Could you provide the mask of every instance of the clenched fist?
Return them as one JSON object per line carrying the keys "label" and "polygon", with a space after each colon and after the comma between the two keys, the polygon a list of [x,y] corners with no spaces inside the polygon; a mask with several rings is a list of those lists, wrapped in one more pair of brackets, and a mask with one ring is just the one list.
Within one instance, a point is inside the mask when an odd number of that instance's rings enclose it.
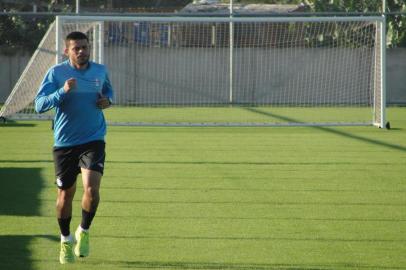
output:
{"label": "clenched fist", "polygon": [[71,78],[67,80],[66,80],[63,88],[66,94],[67,93],[69,92],[76,87],[76,80],[75,78]]}

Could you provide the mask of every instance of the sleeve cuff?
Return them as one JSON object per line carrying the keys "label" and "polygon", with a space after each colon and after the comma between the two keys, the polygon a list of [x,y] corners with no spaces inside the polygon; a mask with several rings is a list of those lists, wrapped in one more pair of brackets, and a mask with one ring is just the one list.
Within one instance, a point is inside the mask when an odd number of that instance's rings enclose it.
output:
{"label": "sleeve cuff", "polygon": [[61,88],[57,91],[59,98],[63,98],[66,94],[63,87]]}

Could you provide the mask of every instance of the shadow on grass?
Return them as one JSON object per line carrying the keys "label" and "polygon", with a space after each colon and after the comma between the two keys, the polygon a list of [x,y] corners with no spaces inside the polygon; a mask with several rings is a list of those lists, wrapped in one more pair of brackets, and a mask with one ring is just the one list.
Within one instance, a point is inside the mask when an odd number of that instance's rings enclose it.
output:
{"label": "shadow on grass", "polygon": [[[252,220],[283,221],[304,221],[302,222],[311,221],[339,222],[406,222],[406,219],[398,218],[399,219],[393,218],[335,218],[319,218],[285,217],[257,217],[219,216],[209,217],[211,216],[147,216],[131,215],[131,218],[137,219],[152,220],[214,220],[242,220],[240,221],[248,220]],[[116,215],[103,215],[98,218],[118,219],[123,218],[128,218],[128,216]]]}
{"label": "shadow on grass", "polygon": [[[0,168],[0,213],[1,219],[5,219],[9,216],[34,216],[39,215],[40,203],[39,195],[43,185],[42,179],[40,173],[40,168]],[[34,237],[50,238],[47,236],[32,236],[10,235],[2,235],[0,238],[0,269],[32,269],[32,259],[29,247],[30,242]]]}
{"label": "shadow on grass", "polygon": [[37,125],[33,123],[22,123],[10,120],[8,120],[5,122],[0,121],[0,128],[11,127],[33,127]]}
{"label": "shadow on grass", "polygon": [[150,236],[146,235],[132,236],[124,235],[126,236],[112,235],[100,235],[91,237],[98,238],[123,239],[134,239],[138,240],[149,239],[165,240],[178,241],[195,241],[200,240],[207,241],[205,240],[214,241],[251,241],[274,242],[278,242],[282,241],[289,242],[325,242],[332,243],[336,242],[353,243],[405,243],[406,240],[400,239],[386,239],[378,238],[380,239],[367,238],[363,239],[341,238],[330,238],[316,237],[312,238],[284,237],[232,237],[234,236],[226,237],[221,237],[199,236],[172,236],[158,235]]}
{"label": "shadow on grass", "polygon": [[51,163],[54,161],[50,159],[48,160],[38,160],[40,159],[32,160],[10,160],[4,159],[6,160],[0,160],[0,163],[13,163],[17,164],[28,163]]}
{"label": "shadow on grass", "polygon": [[8,235],[4,236],[0,236],[0,269],[25,270],[29,270],[33,269],[32,264],[33,263],[31,253],[29,247],[31,241],[38,238],[42,238],[51,241],[58,242],[59,238],[55,236],[47,235],[21,236],[22,235]]}
{"label": "shadow on grass", "polygon": [[28,236],[9,235],[5,236],[0,236],[0,269],[28,269],[26,270],[32,269],[31,253],[28,247],[32,237]]}
{"label": "shadow on grass", "polygon": [[[368,143],[376,145],[385,147],[391,149],[406,152],[406,147],[401,145],[395,144],[390,143],[374,139],[368,138],[340,130],[327,127],[317,126],[312,127],[312,128],[344,137],[349,138]],[[254,108],[244,108],[247,110],[254,113],[263,115],[278,119],[287,122],[297,123],[301,122],[296,119],[290,118],[285,116],[272,113],[268,112],[261,111],[260,109]]]}
{"label": "shadow on grass", "polygon": [[274,201],[241,201],[237,200],[221,201],[198,201],[176,200],[172,201],[168,200],[161,201],[155,200],[118,200],[103,200],[104,203],[121,204],[153,204],[172,205],[176,204],[193,205],[200,205],[204,204],[209,205],[246,205],[244,206],[253,205],[283,206],[334,206],[338,207],[349,206],[362,206],[366,207],[370,206],[389,207],[398,207],[402,208],[406,205],[401,202],[397,203],[385,202],[380,203],[368,202],[348,202],[344,201],[330,202],[310,202],[292,201],[288,202]]}
{"label": "shadow on grass", "polygon": [[[132,160],[126,161],[112,160],[107,163],[130,164],[164,164],[171,165],[169,164],[188,165],[245,165],[250,166],[248,165],[261,166],[281,166],[288,165],[286,166],[297,165],[309,166],[324,165],[346,165],[363,164],[365,163],[349,162],[291,162],[234,162],[226,161],[222,162],[212,161],[154,161]],[[6,160],[0,160],[0,162],[9,162]],[[383,163],[376,163],[377,165],[381,165]],[[372,162],[368,162],[369,165],[373,164]],[[25,162],[30,162],[29,160]]]}
{"label": "shadow on grass", "polygon": [[172,269],[207,270],[222,270],[226,269],[233,270],[277,270],[275,269],[284,270],[318,270],[345,269],[343,268],[352,269],[404,269],[403,267],[389,266],[380,266],[351,263],[345,263],[317,264],[266,264],[244,263],[223,263],[201,262],[175,262],[141,261],[102,261],[103,265],[113,265],[116,267],[136,269]]}
{"label": "shadow on grass", "polygon": [[43,187],[43,182],[40,173],[41,168],[0,168],[0,215],[27,216],[32,216],[39,215],[40,201],[39,197],[41,190]]}

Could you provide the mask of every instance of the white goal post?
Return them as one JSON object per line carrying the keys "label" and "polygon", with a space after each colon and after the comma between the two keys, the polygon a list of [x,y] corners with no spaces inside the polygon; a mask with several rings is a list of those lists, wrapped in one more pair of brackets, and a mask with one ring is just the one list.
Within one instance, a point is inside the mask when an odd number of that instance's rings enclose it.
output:
{"label": "white goal post", "polygon": [[[49,67],[63,60],[63,39],[71,31],[87,32],[92,45],[92,60],[107,65],[115,92],[115,105],[110,111],[106,111],[109,123],[136,125],[201,125],[366,125],[385,126],[385,52],[386,48],[385,17],[236,17],[126,16],[57,16],[55,23],[48,32],[0,112],[1,117],[16,118],[35,118],[32,103],[40,81]],[[139,112],[142,108],[147,108],[145,120]],[[163,114],[153,119],[154,109]],[[38,69],[37,64],[46,58],[46,62]],[[225,116],[220,118],[215,111]],[[24,81],[35,82],[28,85]]]}

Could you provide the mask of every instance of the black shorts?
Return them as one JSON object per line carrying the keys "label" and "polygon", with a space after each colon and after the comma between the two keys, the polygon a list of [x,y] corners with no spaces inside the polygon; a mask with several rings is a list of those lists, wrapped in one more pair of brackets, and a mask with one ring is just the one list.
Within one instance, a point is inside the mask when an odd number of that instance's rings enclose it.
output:
{"label": "black shorts", "polygon": [[69,147],[53,147],[53,154],[55,167],[56,185],[61,189],[67,189],[73,186],[79,173],[81,172],[81,168],[83,168],[99,172],[103,175],[105,156],[105,141],[93,141],[85,144]]}

